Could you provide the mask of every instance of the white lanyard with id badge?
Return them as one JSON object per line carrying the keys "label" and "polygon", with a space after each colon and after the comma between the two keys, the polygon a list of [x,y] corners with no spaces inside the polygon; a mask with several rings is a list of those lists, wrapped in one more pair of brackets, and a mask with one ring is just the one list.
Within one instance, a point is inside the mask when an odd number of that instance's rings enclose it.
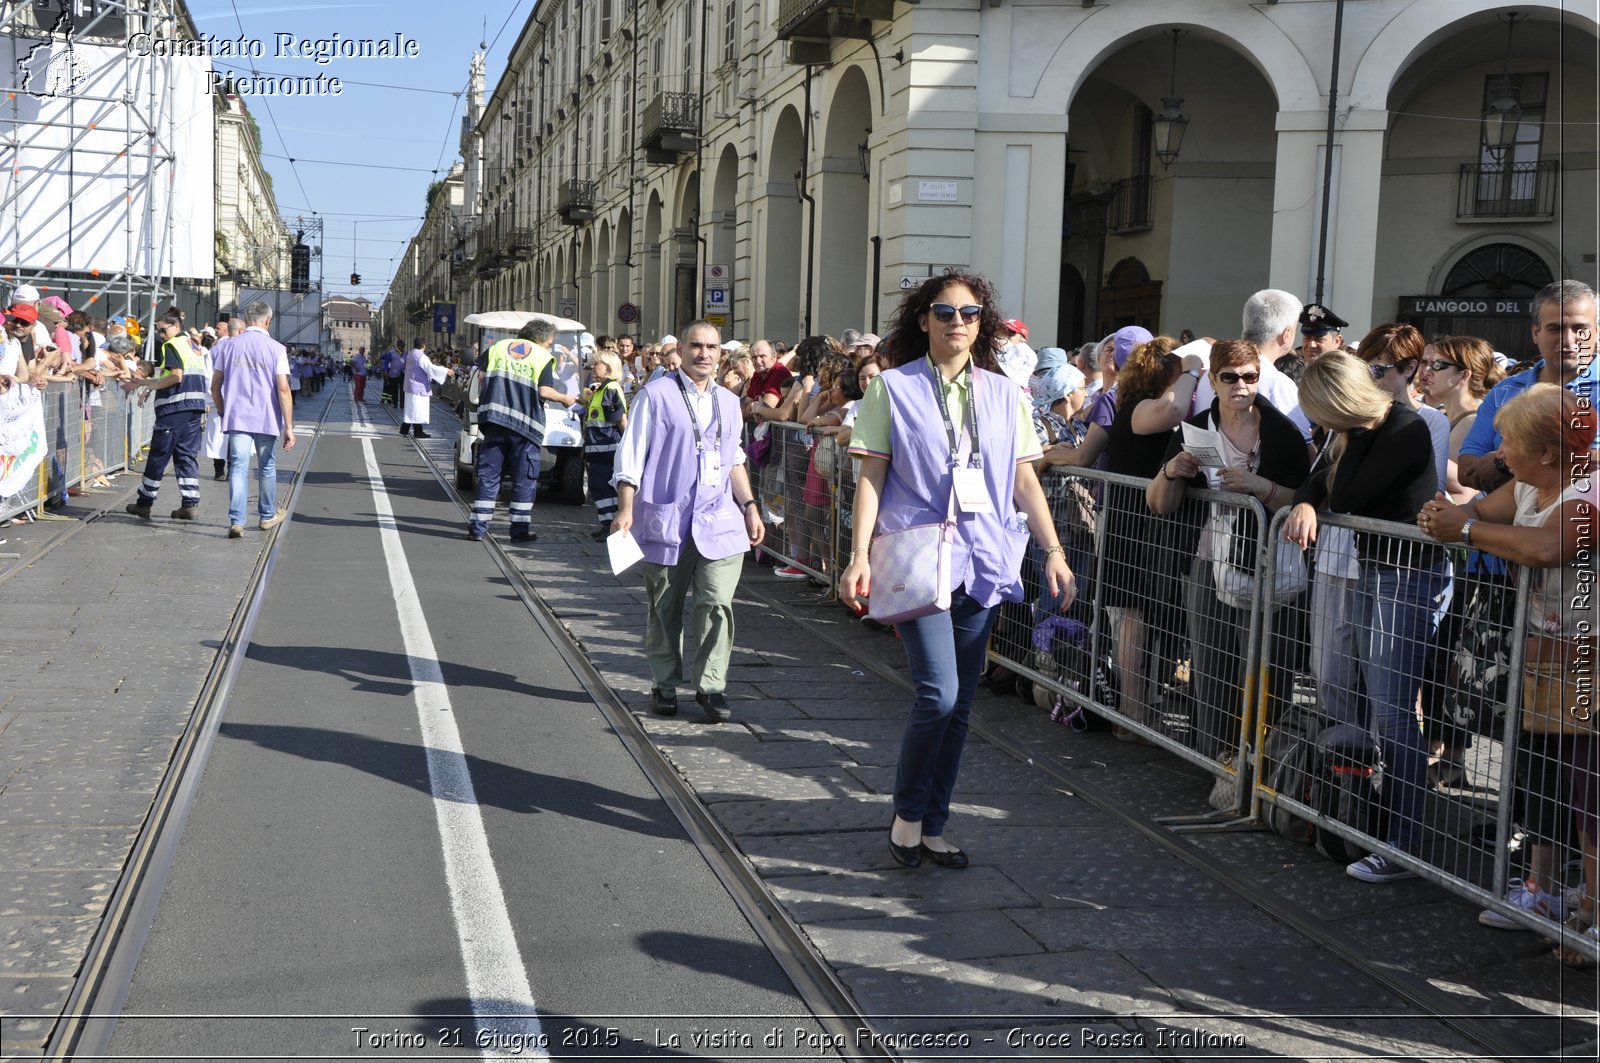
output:
{"label": "white lanyard with id badge", "polygon": [[723,480],[721,446],[721,409],[715,392],[716,384],[711,384],[708,389],[713,408],[709,447],[707,437],[702,431],[694,406],[680,373],[674,374],[687,409],[691,424],[695,432],[700,486],[721,487]]}
{"label": "white lanyard with id badge", "polygon": [[[969,515],[990,514],[994,511],[985,480],[979,433],[975,380],[970,359],[964,370],[967,399],[965,423],[958,438],[946,397],[945,382],[930,357],[928,364],[935,383],[934,391],[950,446],[950,465],[952,474],[954,507]],[[959,456],[964,443],[970,447],[965,463]]]}

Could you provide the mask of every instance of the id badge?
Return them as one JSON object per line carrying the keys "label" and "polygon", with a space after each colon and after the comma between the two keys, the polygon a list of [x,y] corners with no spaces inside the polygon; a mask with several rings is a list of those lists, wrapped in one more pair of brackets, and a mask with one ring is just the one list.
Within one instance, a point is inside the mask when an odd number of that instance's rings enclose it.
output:
{"label": "id badge", "polygon": [[953,470],[955,498],[959,511],[969,514],[988,514],[994,512],[986,487],[986,483],[982,469],[961,466]]}
{"label": "id badge", "polygon": [[722,469],[720,452],[713,450],[700,453],[700,482],[701,486],[715,487],[720,486]]}

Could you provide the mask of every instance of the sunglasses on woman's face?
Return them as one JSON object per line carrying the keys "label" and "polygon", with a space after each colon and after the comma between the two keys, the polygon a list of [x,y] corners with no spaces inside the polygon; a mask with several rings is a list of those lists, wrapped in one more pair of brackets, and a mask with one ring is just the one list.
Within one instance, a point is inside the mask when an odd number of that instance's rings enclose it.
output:
{"label": "sunglasses on woman's face", "polygon": [[[951,322],[958,312],[958,308],[950,304],[944,303],[933,303],[930,308],[930,312],[939,323],[946,323]],[[968,324],[975,322],[980,318],[983,309],[981,305],[969,304],[959,308],[960,313],[963,323]]]}
{"label": "sunglasses on woman's face", "polygon": [[1458,363],[1442,359],[1437,359],[1430,362],[1429,366],[1431,370],[1437,372],[1452,368],[1459,370],[1464,370],[1464,366]]}
{"label": "sunglasses on woman's face", "polygon": [[1242,382],[1248,385],[1254,385],[1259,381],[1260,373],[1255,371],[1242,373],[1224,370],[1217,374],[1218,380],[1224,384],[1230,386]]}
{"label": "sunglasses on woman's face", "polygon": [[1380,379],[1385,376],[1388,372],[1397,368],[1398,363],[1371,363],[1369,367],[1374,379]]}

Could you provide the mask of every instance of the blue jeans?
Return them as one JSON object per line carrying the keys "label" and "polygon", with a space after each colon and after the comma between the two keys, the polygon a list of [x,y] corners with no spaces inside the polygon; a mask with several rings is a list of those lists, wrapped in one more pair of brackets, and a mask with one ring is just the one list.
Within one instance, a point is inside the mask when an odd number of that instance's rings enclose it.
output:
{"label": "blue jeans", "polygon": [[896,625],[916,688],[916,697],[903,739],[894,792],[895,813],[907,822],[921,823],[924,837],[942,837],[969,726],[970,711],[986,663],[988,638],[996,615],[994,607],[982,607],[961,588],[953,592],[950,610]]}
{"label": "blue jeans", "polygon": [[1372,724],[1382,748],[1389,815],[1388,845],[1413,851],[1420,828],[1420,816],[1425,797],[1428,753],[1416,712],[1426,656],[1436,622],[1440,602],[1449,587],[1448,565],[1442,560],[1431,568],[1411,570],[1373,563],[1364,564],[1351,618],[1358,642],[1361,672],[1372,711]]}
{"label": "blue jeans", "polygon": [[275,447],[279,437],[274,434],[260,434],[229,431],[226,435],[229,464],[229,482],[230,494],[229,517],[230,525],[244,525],[248,498],[248,472],[250,456],[253,448],[258,464],[258,513],[262,521],[275,515],[276,472]]}

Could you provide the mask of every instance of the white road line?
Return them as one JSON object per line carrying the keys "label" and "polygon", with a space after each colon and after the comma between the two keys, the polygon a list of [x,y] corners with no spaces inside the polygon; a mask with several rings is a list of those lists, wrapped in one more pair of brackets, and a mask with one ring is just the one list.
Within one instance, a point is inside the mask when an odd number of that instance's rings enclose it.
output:
{"label": "white road line", "polygon": [[515,938],[432,637],[419,601],[371,441],[361,440],[396,608],[410,669],[455,923],[460,943],[470,999],[480,1033],[492,1035],[478,1043],[531,1046],[516,1056],[485,1049],[484,1059],[548,1059],[543,1037],[530,984]]}

